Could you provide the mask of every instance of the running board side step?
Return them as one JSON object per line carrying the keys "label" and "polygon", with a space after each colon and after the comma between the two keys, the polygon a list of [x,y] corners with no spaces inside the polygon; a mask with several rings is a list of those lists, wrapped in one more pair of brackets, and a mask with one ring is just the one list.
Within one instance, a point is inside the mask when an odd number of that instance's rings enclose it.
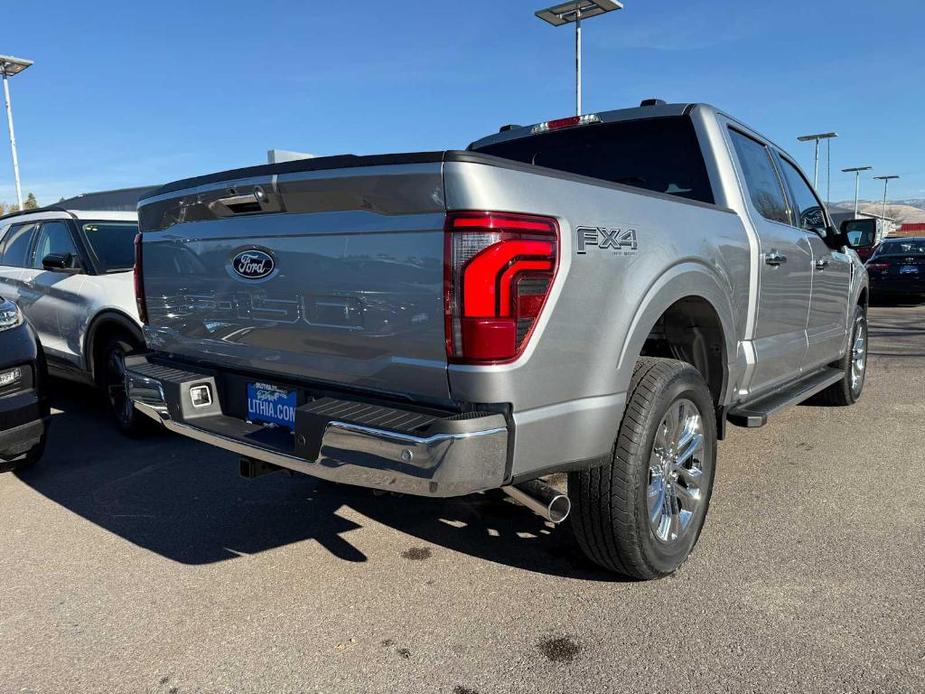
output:
{"label": "running board side step", "polygon": [[736,406],[729,410],[726,420],[737,426],[752,428],[764,426],[767,422],[769,417],[783,409],[802,402],[841,380],[844,376],[844,372],[838,369],[826,368],[794,384],[761,397],[754,401]]}

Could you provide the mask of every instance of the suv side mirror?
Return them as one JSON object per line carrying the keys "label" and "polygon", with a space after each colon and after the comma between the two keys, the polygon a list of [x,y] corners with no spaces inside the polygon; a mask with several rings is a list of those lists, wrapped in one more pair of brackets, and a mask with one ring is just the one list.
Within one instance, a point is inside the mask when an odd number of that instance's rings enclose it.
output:
{"label": "suv side mirror", "polygon": [[73,255],[69,253],[58,254],[53,253],[45,256],[42,261],[43,268],[49,271],[72,272],[76,272],[80,270],[79,264]]}

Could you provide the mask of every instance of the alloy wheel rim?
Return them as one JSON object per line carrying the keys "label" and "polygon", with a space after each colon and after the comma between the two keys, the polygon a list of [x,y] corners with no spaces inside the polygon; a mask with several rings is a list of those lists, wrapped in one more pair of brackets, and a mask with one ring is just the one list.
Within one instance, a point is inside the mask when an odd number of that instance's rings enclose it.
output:
{"label": "alloy wheel rim", "polygon": [[852,348],[851,365],[851,387],[854,394],[859,392],[864,380],[866,369],[867,347],[867,339],[864,321],[863,318],[858,321]]}
{"label": "alloy wheel rim", "polygon": [[680,399],[671,404],[658,427],[650,457],[647,493],[647,510],[650,527],[655,538],[663,544],[674,544],[686,537],[694,525],[693,521],[704,502],[705,497],[703,468],[705,445],[703,430],[703,420],[699,409],[690,399]]}

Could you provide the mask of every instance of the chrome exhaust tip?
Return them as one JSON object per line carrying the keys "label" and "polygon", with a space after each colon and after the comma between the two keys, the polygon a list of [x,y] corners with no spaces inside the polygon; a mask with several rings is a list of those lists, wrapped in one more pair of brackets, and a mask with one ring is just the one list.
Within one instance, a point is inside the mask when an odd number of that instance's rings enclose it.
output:
{"label": "chrome exhaust tip", "polygon": [[555,524],[562,523],[569,515],[571,508],[571,504],[568,496],[541,480],[532,480],[521,484],[502,487],[502,491],[519,503],[523,505],[541,517]]}

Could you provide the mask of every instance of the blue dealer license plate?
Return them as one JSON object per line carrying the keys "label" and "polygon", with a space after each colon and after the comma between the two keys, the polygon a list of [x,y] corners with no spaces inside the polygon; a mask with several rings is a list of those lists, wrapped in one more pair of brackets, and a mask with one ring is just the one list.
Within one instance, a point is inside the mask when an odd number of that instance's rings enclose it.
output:
{"label": "blue dealer license plate", "polygon": [[248,419],[253,422],[260,422],[276,424],[294,430],[295,423],[296,393],[266,383],[252,383],[247,385],[247,397]]}

